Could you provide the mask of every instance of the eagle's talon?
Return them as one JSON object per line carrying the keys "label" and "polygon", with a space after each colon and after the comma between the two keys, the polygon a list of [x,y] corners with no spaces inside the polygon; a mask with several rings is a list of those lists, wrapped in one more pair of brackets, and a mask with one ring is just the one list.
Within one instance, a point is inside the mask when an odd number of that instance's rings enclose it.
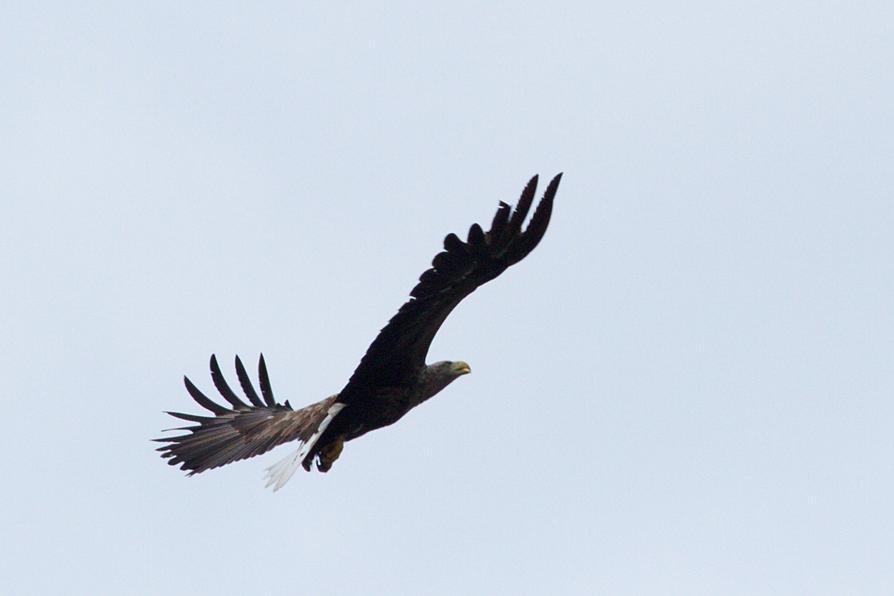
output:
{"label": "eagle's talon", "polygon": [[317,460],[317,470],[324,473],[329,471],[334,463],[338,458],[343,450],[345,437],[341,436],[327,445],[319,452]]}

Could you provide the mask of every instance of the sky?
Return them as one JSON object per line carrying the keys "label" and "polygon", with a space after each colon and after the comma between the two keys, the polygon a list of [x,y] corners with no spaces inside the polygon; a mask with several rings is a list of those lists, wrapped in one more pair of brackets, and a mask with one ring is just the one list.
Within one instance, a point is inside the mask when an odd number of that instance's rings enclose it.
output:
{"label": "sky", "polygon": [[[894,583],[894,316],[894,200],[894,6],[889,2],[488,3],[102,2],[6,2],[0,12],[0,201],[0,319],[2,392],[0,590],[3,594],[382,594],[890,594]],[[299,473],[278,493],[263,489],[263,471],[292,447],[189,478],[160,460],[150,440],[176,424],[164,410],[200,412],[181,385],[184,373],[209,393],[208,357],[215,352],[232,380],[234,354],[252,363],[264,352],[276,395],[298,407],[339,391],[381,326],[394,314],[449,232],[464,233],[472,222],[488,223],[499,200],[514,202],[531,175],[564,173],[547,237],[527,259],[459,305],[436,338],[428,359],[466,360],[474,370],[393,426],[351,442],[328,475]]]}

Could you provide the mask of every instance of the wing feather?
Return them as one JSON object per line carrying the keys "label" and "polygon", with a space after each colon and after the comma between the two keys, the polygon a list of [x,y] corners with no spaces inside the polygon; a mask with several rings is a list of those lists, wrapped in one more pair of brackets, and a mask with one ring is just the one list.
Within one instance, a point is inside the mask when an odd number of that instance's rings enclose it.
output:
{"label": "wing feather", "polygon": [[453,254],[458,256],[467,257],[469,253],[467,246],[455,233],[449,233],[444,240],[444,249]]}
{"label": "wing feather", "polygon": [[189,394],[198,404],[207,409],[216,415],[223,415],[229,413],[230,410],[217,404],[206,396],[190,381],[188,377],[184,376],[184,384]]}
{"label": "wing feather", "polygon": [[511,211],[511,207],[504,202],[500,201],[498,209],[493,219],[491,227],[486,236],[490,245],[497,251],[506,245],[510,239],[508,234],[509,230],[508,224]]}
{"label": "wing feather", "polygon": [[238,354],[235,358],[235,366],[238,379],[243,390],[252,405],[256,407],[262,407],[265,405],[260,399]]}
{"label": "wing feather", "polygon": [[164,412],[174,417],[191,422],[203,423],[213,419],[213,417],[195,415],[170,411]]}
{"label": "wing feather", "polygon": [[[538,176],[534,176],[526,186],[521,195],[509,222],[510,234],[517,234],[521,231],[521,226],[529,211],[536,193],[536,188],[539,180]],[[561,177],[560,173],[557,178]]]}
{"label": "wing feather", "polygon": [[228,385],[222,373],[215,355],[210,356],[210,369],[212,380],[218,391],[224,398],[228,402],[237,410],[248,408],[248,404],[242,402],[239,398]]}
{"label": "wing feather", "polygon": [[276,402],[273,396],[272,388],[263,354],[261,354],[259,358],[258,370],[260,387],[264,400],[268,407],[272,407],[276,406]]}
{"label": "wing feather", "polygon": [[528,225],[517,244],[510,253],[510,260],[513,264],[521,260],[534,249],[543,237],[550,221],[554,199],[562,177],[561,172],[549,184]]}

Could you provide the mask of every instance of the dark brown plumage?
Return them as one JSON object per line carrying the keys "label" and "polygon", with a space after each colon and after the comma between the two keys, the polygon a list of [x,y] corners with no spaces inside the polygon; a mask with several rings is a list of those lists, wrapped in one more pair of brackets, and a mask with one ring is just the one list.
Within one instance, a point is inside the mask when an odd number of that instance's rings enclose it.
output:
{"label": "dark brown plumage", "polygon": [[514,212],[508,204],[501,202],[487,233],[477,224],[472,224],[465,242],[452,233],[444,239],[444,250],[434,257],[431,268],[421,275],[408,300],[375,338],[345,387],[337,394],[296,411],[287,402],[278,405],[273,396],[264,360],[261,356],[258,371],[261,395],[257,393],[240,358],[235,359],[237,378],[247,401],[238,396],[226,382],[214,355],[210,363],[212,382],[228,406],[217,403],[202,393],[188,378],[183,378],[188,392],[198,404],[211,412],[212,417],[172,412],[168,414],[195,424],[175,430],[187,430],[185,434],[155,440],[167,443],[158,449],[170,463],[194,474],[269,451],[277,445],[298,440],[302,449],[269,469],[268,484],[277,489],[285,483],[299,464],[308,470],[315,459],[319,470],[326,472],[341,453],[344,442],[390,424],[470,370],[465,362],[440,362],[427,366],[425,360],[430,344],[446,317],[466,296],[527,256],[539,243],[548,227],[554,199],[562,174],[552,179],[525,229],[521,229],[533,203],[538,177],[533,177],[523,191]]}

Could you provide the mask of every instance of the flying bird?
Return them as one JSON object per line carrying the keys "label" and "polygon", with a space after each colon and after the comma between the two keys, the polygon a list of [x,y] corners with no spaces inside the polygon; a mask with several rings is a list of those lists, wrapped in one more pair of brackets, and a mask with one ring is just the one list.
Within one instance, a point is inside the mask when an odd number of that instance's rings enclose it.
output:
{"label": "flying bird", "polygon": [[267,469],[267,486],[279,490],[300,466],[309,471],[314,463],[320,472],[328,472],[341,453],[345,442],[396,422],[415,407],[434,396],[459,377],[472,371],[464,361],[440,361],[426,366],[426,357],[432,340],[446,318],[465,297],[528,255],[545,235],[562,173],[551,180],[527,225],[522,229],[535,197],[538,179],[535,175],[525,187],[514,210],[502,200],[487,233],[477,224],[471,225],[465,242],[452,232],[443,239],[444,250],[434,257],[431,267],[422,274],[406,302],[375,338],[342,391],[318,402],[295,411],[289,403],[275,401],[263,354],[258,361],[259,395],[238,355],[235,360],[236,375],[247,402],[237,395],[225,379],[215,356],[210,357],[212,383],[228,405],[213,401],[184,376],[185,389],[196,402],[212,414],[203,416],[177,412],[166,413],[194,424],[172,430],[189,432],[159,439],[161,456],[192,475],[266,452],[283,443],[298,441],[298,450]]}

